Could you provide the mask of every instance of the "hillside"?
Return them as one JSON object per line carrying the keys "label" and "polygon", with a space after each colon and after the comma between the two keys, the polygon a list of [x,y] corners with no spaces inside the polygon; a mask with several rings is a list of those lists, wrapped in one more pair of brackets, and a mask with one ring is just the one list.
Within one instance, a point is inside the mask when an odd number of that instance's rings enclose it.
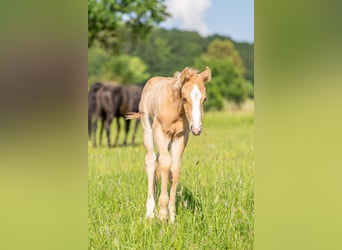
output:
{"label": "hillside", "polygon": [[204,53],[209,43],[216,38],[231,40],[242,59],[246,70],[244,77],[248,80],[254,83],[254,44],[244,42],[240,43],[233,40],[228,37],[219,35],[215,35],[204,38],[195,32],[182,31],[174,29],[170,30],[160,29],[155,29],[149,36],[147,41],[141,41],[134,44],[130,43],[126,43],[124,49],[126,53],[140,57],[148,66],[148,71],[153,75],[172,75],[175,70],[180,70],[188,65],[193,65],[195,58]]}

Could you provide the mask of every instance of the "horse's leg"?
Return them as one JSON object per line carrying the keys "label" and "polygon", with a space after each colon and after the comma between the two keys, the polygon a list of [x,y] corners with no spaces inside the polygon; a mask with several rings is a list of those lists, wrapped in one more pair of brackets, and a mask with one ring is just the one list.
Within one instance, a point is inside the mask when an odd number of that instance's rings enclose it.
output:
{"label": "horse's leg", "polygon": [[116,147],[118,143],[118,141],[120,130],[120,120],[119,119],[121,118],[117,117],[117,132],[114,145]]}
{"label": "horse's leg", "polygon": [[97,124],[99,115],[96,111],[93,125],[93,147],[96,147],[96,136]]}
{"label": "horse's leg", "polygon": [[103,131],[105,122],[105,118],[106,117],[102,116],[101,125],[100,131],[99,144],[101,147],[102,143]]}
{"label": "horse's leg", "polygon": [[155,198],[156,198],[155,191],[155,170],[156,156],[154,150],[153,134],[151,125],[147,116],[148,115],[141,117],[142,121],[143,135],[143,140],[146,151],[145,161],[146,171],[148,179],[148,191],[146,205],[147,212],[146,213],[146,218],[154,218]]}
{"label": "horse's leg", "polygon": [[127,137],[129,130],[131,120],[125,120],[125,134],[124,143],[123,143],[126,147],[127,143]]}
{"label": "horse's leg", "polygon": [[107,141],[108,148],[110,148],[111,145],[110,140],[110,129],[111,123],[113,119],[113,114],[109,114],[107,117],[106,123],[106,127]]}
{"label": "horse's leg", "polygon": [[168,211],[168,206],[169,198],[167,189],[168,185],[169,171],[170,171],[172,159],[168,151],[168,148],[170,140],[163,132],[160,125],[158,124],[157,123],[155,127],[154,125],[154,137],[159,154],[158,163],[160,171],[161,177],[161,193],[159,199],[160,210],[159,213],[159,219],[161,220],[165,220],[167,219]]}
{"label": "horse's leg", "polygon": [[172,160],[171,171],[171,175],[170,182],[171,180],[170,195],[169,207],[170,215],[170,222],[174,222],[175,217],[176,213],[175,203],[176,199],[176,191],[180,172],[181,162],[181,157],[188,140],[188,133],[185,133],[184,136],[177,138],[174,139],[171,145],[171,156]]}
{"label": "horse's leg", "polygon": [[93,112],[89,111],[89,107],[88,109],[88,140],[91,140],[92,124],[92,113]]}
{"label": "horse's leg", "polygon": [[140,120],[136,120],[135,126],[134,129],[132,139],[132,143],[131,141],[132,146],[133,146],[135,142],[135,138],[138,127]]}

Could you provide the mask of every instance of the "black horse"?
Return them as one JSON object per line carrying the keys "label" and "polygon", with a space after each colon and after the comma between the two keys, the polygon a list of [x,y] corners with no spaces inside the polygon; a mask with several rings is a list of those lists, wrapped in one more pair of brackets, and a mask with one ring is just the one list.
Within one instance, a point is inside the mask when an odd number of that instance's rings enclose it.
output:
{"label": "black horse", "polygon": [[[92,118],[95,112],[96,108],[96,95],[97,91],[103,86],[103,84],[98,82],[96,83],[95,83],[90,87],[88,95],[88,138],[91,139],[92,125]],[[105,113],[103,112],[100,117],[104,117]]]}
{"label": "black horse", "polygon": [[[144,85],[130,85],[126,86],[123,86],[123,87],[127,94],[129,98],[130,105],[129,109],[124,115],[124,116],[129,112],[139,112],[139,105],[142,92]],[[140,120],[136,120],[136,121],[132,138],[131,144],[134,145],[135,141],[135,138],[137,130]],[[132,120],[126,120],[125,118],[125,123],[128,124],[128,128],[129,130],[130,121]],[[127,136],[127,131],[126,134]]]}
{"label": "black horse", "polygon": [[[95,104],[90,106],[92,106],[94,111],[93,113],[95,117],[94,122],[92,127],[93,131],[93,146],[96,147],[96,139],[97,121],[101,116],[102,122],[100,133],[100,144],[101,146],[103,128],[105,123],[106,128],[107,140],[107,144],[109,148],[111,146],[110,139],[110,128],[112,121],[116,116],[117,120],[117,132],[114,145],[117,146],[120,129],[120,117],[124,117],[128,112],[137,112],[139,108],[139,104],[142,91],[144,85],[135,85],[125,86],[102,84],[102,86],[96,91],[95,96]],[[127,145],[127,135],[129,131],[130,124],[130,120],[125,120],[125,132],[124,145]],[[136,132],[138,127],[139,121],[136,122],[132,139],[132,145],[134,144]],[[88,123],[89,125],[89,103],[88,105]],[[92,114],[90,117],[90,124],[92,119]]]}

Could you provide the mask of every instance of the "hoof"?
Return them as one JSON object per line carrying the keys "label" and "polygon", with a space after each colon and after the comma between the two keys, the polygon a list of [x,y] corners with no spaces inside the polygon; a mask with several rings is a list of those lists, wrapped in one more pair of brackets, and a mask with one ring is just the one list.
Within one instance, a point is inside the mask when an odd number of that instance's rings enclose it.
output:
{"label": "hoof", "polygon": [[166,211],[160,210],[158,217],[158,219],[164,222],[165,221],[167,221],[168,213],[166,209]]}
{"label": "hoof", "polygon": [[170,220],[171,223],[173,223],[175,219],[176,213],[176,211],[175,206],[171,206],[169,205]]}
{"label": "hoof", "polygon": [[175,215],[171,215],[170,213],[170,222],[173,223],[174,223],[175,219]]}
{"label": "hoof", "polygon": [[154,213],[153,212],[151,213],[146,213],[146,219],[149,220],[154,219]]}

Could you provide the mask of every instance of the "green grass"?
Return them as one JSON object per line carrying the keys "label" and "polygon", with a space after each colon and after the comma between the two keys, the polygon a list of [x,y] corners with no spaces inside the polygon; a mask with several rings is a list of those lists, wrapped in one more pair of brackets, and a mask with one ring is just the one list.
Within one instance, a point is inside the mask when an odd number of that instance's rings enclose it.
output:
{"label": "green grass", "polygon": [[[147,177],[145,172],[144,161],[145,150],[142,143],[142,132],[140,127],[136,146],[120,147],[108,149],[104,146],[99,148],[93,148],[88,142],[88,249],[168,249],[172,248],[181,249],[252,249],[254,238],[254,179],[253,175],[254,161],[253,137],[254,123],[254,115],[248,114],[205,113],[203,121],[203,134],[198,137],[190,136],[189,142],[182,158],[182,164],[177,196],[177,212],[175,224],[162,223],[155,219],[151,221],[145,221],[145,205],[147,193]],[[121,144],[123,139],[123,134],[120,139]],[[112,135],[116,134],[113,129]]]}

